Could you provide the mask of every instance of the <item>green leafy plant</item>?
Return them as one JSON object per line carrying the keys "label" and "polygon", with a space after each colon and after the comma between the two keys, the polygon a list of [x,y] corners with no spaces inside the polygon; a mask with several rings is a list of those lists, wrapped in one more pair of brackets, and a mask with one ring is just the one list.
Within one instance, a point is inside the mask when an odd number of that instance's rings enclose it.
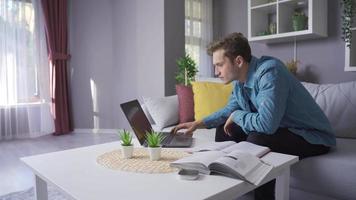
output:
{"label": "green leafy plant", "polygon": [[304,30],[307,22],[308,18],[304,13],[305,12],[299,11],[301,12],[295,11],[293,15],[292,16],[292,22],[294,31],[297,31]]}
{"label": "green leafy plant", "polygon": [[352,40],[352,34],[351,27],[353,23],[353,18],[355,14],[355,5],[353,0],[343,0],[341,1],[342,11],[342,17],[341,15],[342,21],[342,38],[345,42],[349,48],[350,48]]}
{"label": "green leafy plant", "polygon": [[161,133],[153,131],[149,132],[147,132],[146,135],[146,141],[148,145],[148,147],[154,148],[156,147],[160,147],[163,140],[164,140],[165,136]]}
{"label": "green leafy plant", "polygon": [[124,129],[124,130],[119,133],[120,135],[121,142],[122,146],[132,146],[132,136],[130,132]]}
{"label": "green leafy plant", "polygon": [[189,54],[186,54],[186,55],[178,59],[176,62],[178,66],[178,70],[177,74],[175,78],[178,83],[178,84],[191,85],[191,82],[195,80],[195,76],[198,71],[197,69],[196,62],[191,58]]}

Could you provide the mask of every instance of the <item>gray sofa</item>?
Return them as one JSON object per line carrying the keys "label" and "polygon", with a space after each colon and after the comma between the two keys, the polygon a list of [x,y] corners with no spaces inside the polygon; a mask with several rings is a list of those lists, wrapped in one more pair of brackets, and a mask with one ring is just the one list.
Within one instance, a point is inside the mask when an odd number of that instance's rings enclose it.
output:
{"label": "gray sofa", "polygon": [[[290,200],[356,200],[356,81],[337,84],[323,84],[323,85],[308,83],[302,83],[325,113],[332,125],[335,131],[337,139],[337,146],[331,149],[331,152],[325,155],[307,158],[302,160],[293,166],[291,170],[290,187]],[[194,137],[206,141],[213,141],[215,132],[214,128],[209,130],[202,129],[195,132]],[[239,200],[248,199],[253,199],[251,193],[239,198]],[[171,127],[165,129],[167,132]]]}
{"label": "gray sofa", "polygon": [[335,131],[337,139],[337,146],[331,149],[330,153],[325,155],[308,158],[302,160],[292,167],[291,172],[291,199],[295,200],[300,199],[323,200],[356,200],[356,81],[338,84],[328,84],[322,85],[307,83],[303,83],[309,92],[314,98],[327,116]]}

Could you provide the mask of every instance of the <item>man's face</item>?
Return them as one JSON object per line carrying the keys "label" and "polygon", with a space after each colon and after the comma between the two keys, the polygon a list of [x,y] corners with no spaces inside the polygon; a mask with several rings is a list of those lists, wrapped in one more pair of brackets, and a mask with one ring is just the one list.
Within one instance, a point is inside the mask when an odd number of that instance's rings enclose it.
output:
{"label": "man's face", "polygon": [[219,77],[225,84],[227,84],[234,80],[237,80],[238,76],[239,69],[238,66],[234,65],[229,58],[224,55],[225,50],[221,49],[214,52],[213,53],[213,63],[215,71],[215,75]]}

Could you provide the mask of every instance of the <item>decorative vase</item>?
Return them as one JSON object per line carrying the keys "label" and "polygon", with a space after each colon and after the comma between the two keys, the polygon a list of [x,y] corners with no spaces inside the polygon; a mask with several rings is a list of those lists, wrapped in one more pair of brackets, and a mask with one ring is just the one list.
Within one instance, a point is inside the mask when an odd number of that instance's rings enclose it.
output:
{"label": "decorative vase", "polygon": [[130,146],[122,146],[122,154],[123,158],[127,159],[131,158],[133,154],[134,146],[132,145]]}
{"label": "decorative vase", "polygon": [[296,31],[305,30],[306,28],[307,21],[308,17],[304,15],[294,15],[292,18],[293,30]]}
{"label": "decorative vase", "polygon": [[269,26],[269,30],[270,34],[276,34],[276,23],[270,23]]}
{"label": "decorative vase", "polygon": [[156,161],[160,159],[161,155],[161,147],[148,147],[149,154],[150,156],[150,160],[152,161]]}

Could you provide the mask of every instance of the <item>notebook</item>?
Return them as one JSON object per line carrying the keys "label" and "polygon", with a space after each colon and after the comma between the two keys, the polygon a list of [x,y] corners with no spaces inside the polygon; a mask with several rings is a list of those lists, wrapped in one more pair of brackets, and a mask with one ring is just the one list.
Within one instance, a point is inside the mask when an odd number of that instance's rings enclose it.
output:
{"label": "notebook", "polygon": [[[141,106],[137,100],[133,100],[125,103],[119,104],[126,117],[129,123],[137,138],[142,146],[147,146],[145,138],[146,133],[153,130],[151,125]],[[191,135],[175,134],[168,132],[161,132],[164,134],[165,138],[162,143],[162,147],[175,147],[173,148],[182,147],[190,147],[192,144],[193,139],[192,139]]]}

